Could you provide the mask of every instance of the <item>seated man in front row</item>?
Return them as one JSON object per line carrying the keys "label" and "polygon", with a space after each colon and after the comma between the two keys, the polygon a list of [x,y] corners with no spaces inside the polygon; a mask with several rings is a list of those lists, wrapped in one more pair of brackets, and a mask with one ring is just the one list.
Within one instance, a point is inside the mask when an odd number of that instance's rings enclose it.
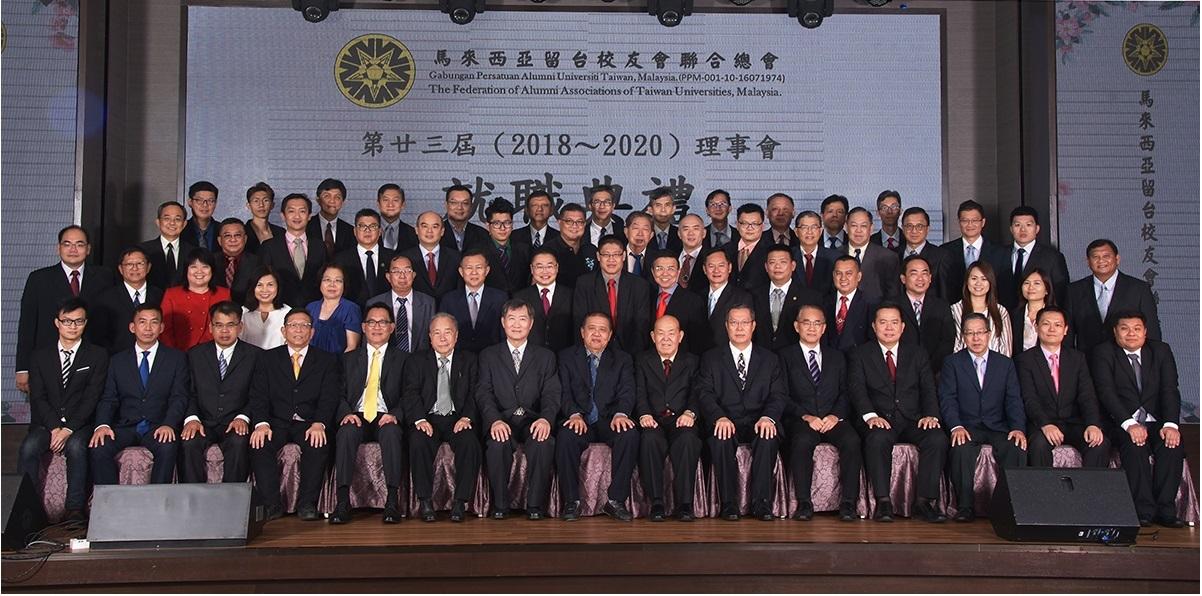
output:
{"label": "seated man in front row", "polygon": [[336,506],[328,521],[333,524],[347,523],[351,520],[350,487],[355,472],[359,446],[364,441],[376,441],[380,448],[383,473],[387,490],[383,514],[383,523],[400,523],[399,489],[403,464],[401,423],[405,419],[401,399],[402,369],[409,353],[389,344],[395,327],[392,309],[387,303],[376,302],[369,306],[364,313],[362,324],[364,342],[355,350],[342,355],[344,390],[335,416],[339,421],[335,443]]}
{"label": "seated man in front row", "polygon": [[343,389],[338,356],[309,345],[313,332],[312,318],[304,309],[293,309],[286,316],[283,331],[286,344],[262,353],[252,384],[251,410],[254,427],[251,437],[251,463],[257,490],[266,507],[268,520],[282,516],[283,510],[280,499],[280,471],[277,459],[278,451],[292,441],[301,447],[297,514],[304,521],[318,521],[317,502],[324,479],[329,456],[327,428],[332,424],[339,397]]}
{"label": "seated man in front row", "polygon": [[562,519],[572,522],[580,517],[579,473],[582,454],[591,442],[605,442],[611,447],[611,479],[603,512],[619,521],[631,521],[632,515],[625,505],[631,493],[631,480],[638,457],[639,437],[633,417],[636,405],[632,358],[611,341],[613,334],[612,320],[606,312],[592,312],[585,315],[581,327],[582,345],[571,347],[559,353],[558,364],[563,394],[562,414],[566,419],[557,433],[556,465],[564,508]]}
{"label": "seated man in front row", "polygon": [[90,442],[93,477],[96,484],[118,484],[118,471],[115,459],[122,449],[137,445],[148,448],[153,455],[152,484],[172,483],[177,455],[176,429],[181,425],[187,407],[189,386],[187,358],[184,353],[161,344],[159,337],[163,329],[162,312],[158,306],[144,305],[135,308],[130,328],[135,337],[134,348],[114,354],[110,360],[106,384],[96,409],[96,427]]}
{"label": "seated man in front row", "polygon": [[737,521],[739,517],[737,498],[739,489],[736,450],[740,443],[751,443],[753,461],[751,471],[751,514],[764,521],[774,520],[771,505],[773,472],[779,448],[778,423],[782,418],[787,398],[786,382],[777,356],[770,351],[751,342],[755,328],[754,310],[748,303],[734,305],[726,313],[725,324],[728,342],[711,349],[702,357],[696,388],[697,398],[710,429],[708,440],[718,485],[721,507],[719,516],[729,521]]}
{"label": "seated man in front row", "polygon": [[918,343],[900,343],[904,327],[900,305],[884,301],[876,309],[872,324],[876,340],[855,347],[849,354],[848,379],[849,394],[856,411],[867,425],[863,451],[866,471],[876,500],[875,520],[887,522],[894,520],[890,492],[894,444],[898,442],[914,443],[919,451],[917,490],[917,515],[925,521],[939,523],[947,519],[937,508],[939,483],[946,460],[949,438],[940,427],[938,397],[927,353]]}
{"label": "seated man in front row", "polygon": [[1026,423],[1017,374],[1013,362],[1005,356],[989,349],[990,327],[988,318],[978,312],[964,315],[961,325],[965,349],[947,357],[942,368],[939,390],[942,418],[951,428],[951,453],[950,476],[958,498],[956,522],[973,522],[975,496],[973,485],[978,456],[982,443],[991,445],[995,460],[1001,469],[1025,466],[1027,441],[1024,430]]}
{"label": "seated man in front row", "polygon": [[[1145,316],[1138,311],[1117,312],[1113,332],[1115,343],[1106,342],[1098,345],[1092,353],[1093,369],[1100,400],[1118,430],[1113,441],[1117,444],[1141,525],[1148,526],[1153,522],[1166,527],[1181,528],[1185,524],[1176,514],[1176,498],[1182,474],[1184,451],[1177,422],[1180,416],[1181,402],[1175,358],[1167,343],[1149,338]],[[1149,462],[1149,455],[1154,456],[1155,464]]]}
{"label": "seated man in front row", "polygon": [[83,521],[88,494],[88,443],[91,436],[88,431],[108,373],[108,355],[105,349],[81,340],[88,321],[86,305],[78,298],[69,298],[59,305],[54,324],[58,332],[58,343],[33,351],[29,373],[31,421],[27,435],[20,447],[19,471],[37,483],[41,473],[43,455],[47,452],[65,453],[67,469],[66,520]]}

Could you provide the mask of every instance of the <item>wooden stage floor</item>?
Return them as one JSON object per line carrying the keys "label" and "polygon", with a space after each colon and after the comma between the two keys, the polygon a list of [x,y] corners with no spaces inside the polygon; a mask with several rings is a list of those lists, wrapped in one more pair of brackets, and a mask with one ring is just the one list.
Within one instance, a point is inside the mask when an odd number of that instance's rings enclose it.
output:
{"label": "wooden stage floor", "polygon": [[690,523],[637,521],[625,524],[600,516],[576,522],[472,519],[462,524],[424,523],[410,519],[392,527],[381,524],[378,512],[357,512],[352,524],[336,526],[289,517],[270,523],[248,547],[120,550],[55,555],[31,578],[17,585],[6,581],[30,569],[34,563],[5,561],[3,591],[90,591],[455,592],[1199,592],[1199,529],[1144,528],[1134,547],[1005,542],[997,537],[987,520],[936,525],[901,519],[889,525],[867,521],[842,523],[827,513],[810,522],[742,520],[736,523],[707,519]]}

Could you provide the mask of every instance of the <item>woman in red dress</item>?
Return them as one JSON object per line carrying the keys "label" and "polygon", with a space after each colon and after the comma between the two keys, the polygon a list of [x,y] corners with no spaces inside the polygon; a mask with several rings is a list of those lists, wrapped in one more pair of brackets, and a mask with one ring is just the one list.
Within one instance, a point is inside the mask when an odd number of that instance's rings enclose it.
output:
{"label": "woman in red dress", "polygon": [[213,273],[216,267],[214,255],[205,249],[197,248],[189,252],[185,261],[187,265],[182,284],[165,290],[162,302],[164,328],[160,338],[166,346],[186,351],[199,344],[212,340],[209,316],[210,308],[217,303],[230,300],[229,289],[217,286]]}

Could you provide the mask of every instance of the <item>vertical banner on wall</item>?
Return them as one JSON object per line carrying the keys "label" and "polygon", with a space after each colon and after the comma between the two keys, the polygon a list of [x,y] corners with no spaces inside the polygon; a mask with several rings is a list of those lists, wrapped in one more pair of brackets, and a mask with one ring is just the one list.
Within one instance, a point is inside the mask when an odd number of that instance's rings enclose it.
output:
{"label": "vertical banner on wall", "polygon": [[76,97],[78,54],[78,20],[76,7],[66,0],[5,0],[0,8],[0,66],[2,70],[2,155],[0,159],[0,192],[3,198],[3,230],[0,251],[3,256],[0,319],[3,327],[0,385],[4,422],[29,422],[28,399],[14,388],[14,357],[21,296],[25,280],[31,270],[56,263],[55,236],[59,229],[74,222],[75,204]]}
{"label": "vertical banner on wall", "polygon": [[1120,271],[1150,283],[1157,303],[1164,338],[1173,348],[1180,373],[1183,421],[1198,422],[1199,394],[1199,124],[1199,6],[1197,2],[1058,2],[1057,6],[1057,103],[1060,245],[1065,251],[1074,279],[1089,275],[1084,248],[1095,238],[1110,238],[1118,245],[1121,257]]}

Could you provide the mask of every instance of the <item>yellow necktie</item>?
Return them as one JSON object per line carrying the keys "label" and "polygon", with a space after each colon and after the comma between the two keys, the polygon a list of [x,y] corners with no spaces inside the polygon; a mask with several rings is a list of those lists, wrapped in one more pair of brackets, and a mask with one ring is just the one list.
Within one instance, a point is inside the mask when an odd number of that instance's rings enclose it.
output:
{"label": "yellow necktie", "polygon": [[294,376],[295,379],[299,379],[300,369],[301,371],[301,365],[300,361],[301,357],[301,352],[294,352],[292,356],[292,360]]}
{"label": "yellow necktie", "polygon": [[368,373],[367,383],[365,391],[363,413],[365,420],[371,422],[376,418],[377,414],[379,388],[380,366],[380,354],[378,349],[373,351],[373,353]]}

